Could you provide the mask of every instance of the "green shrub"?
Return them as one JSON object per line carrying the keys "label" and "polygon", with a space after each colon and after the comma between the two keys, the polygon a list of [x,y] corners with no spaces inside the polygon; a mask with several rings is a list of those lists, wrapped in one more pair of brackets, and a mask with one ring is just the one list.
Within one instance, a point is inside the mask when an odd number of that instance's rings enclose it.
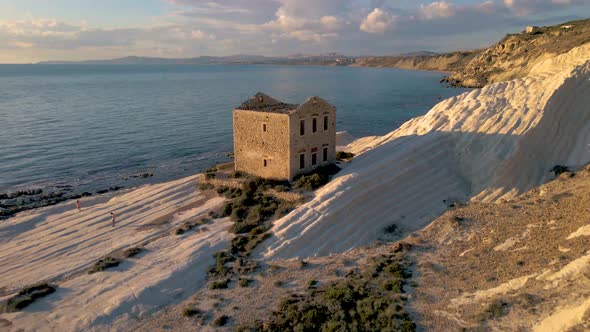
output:
{"label": "green shrub", "polygon": [[495,299],[497,300],[492,301],[488,306],[480,315],[480,320],[485,321],[495,319],[503,316],[504,314],[505,308],[507,308],[509,304],[499,299]]}
{"label": "green shrub", "polygon": [[398,262],[394,262],[385,268],[385,272],[386,271],[393,275],[393,277],[397,278],[398,279],[404,279],[410,277],[409,273],[405,270],[403,266]]}
{"label": "green shrub", "polygon": [[182,314],[185,317],[191,317],[202,314],[203,313],[199,310],[190,306],[188,306],[183,309]]}
{"label": "green shrub", "polygon": [[390,233],[394,233],[396,232],[398,227],[397,226],[396,224],[392,224],[384,228],[384,232],[387,233],[392,234]]}
{"label": "green shrub", "polygon": [[205,169],[204,173],[213,173],[218,171],[218,170],[216,166],[215,166]]}
{"label": "green shrub", "polygon": [[244,247],[243,254],[247,257],[255,247],[266,239],[272,235],[268,233],[263,234],[252,237],[249,238],[249,240]]}
{"label": "green shrub", "polygon": [[355,156],[353,153],[342,151],[337,151],[336,156],[337,159],[344,160],[351,159]]}
{"label": "green shrub", "polygon": [[216,188],[215,187],[215,186],[209,183],[200,183],[199,186],[199,190],[204,191],[208,190]]}
{"label": "green shrub", "polygon": [[332,164],[332,165],[323,166],[319,167],[310,173],[304,174],[297,177],[292,187],[296,189],[314,190],[324,185],[329,182],[331,176],[339,172],[341,170],[338,166]]}
{"label": "green shrub", "polygon": [[114,257],[106,256],[105,258],[101,259],[94,264],[88,272],[88,274],[92,274],[98,272],[103,271],[109,268],[118,266],[120,263],[120,261]]}
{"label": "green shrub", "polygon": [[237,221],[239,222],[235,222],[229,229],[229,232],[236,234],[242,234],[250,232],[258,226],[254,225],[241,221]]}
{"label": "green shrub", "polygon": [[142,252],[144,251],[144,249],[140,247],[130,247],[132,248],[125,249],[123,253],[123,256],[127,258],[130,258],[136,256]]}
{"label": "green shrub", "polygon": [[324,297],[329,303],[342,306],[342,308],[349,308],[355,299],[355,294],[350,285],[346,284],[342,285],[337,284],[333,284],[326,289]]}
{"label": "green shrub", "polygon": [[230,174],[230,177],[235,178],[240,178],[244,176],[245,175],[241,172],[239,171],[235,171]]}
{"label": "green shrub", "polygon": [[[405,270],[404,264],[391,255],[384,255],[373,259],[373,264],[364,271],[350,274],[343,279],[318,288],[315,280],[310,280],[307,287],[312,290],[304,295],[293,295],[282,300],[278,308],[268,323],[258,326],[257,330],[266,331],[377,331],[382,330],[414,332],[416,327],[402,305],[399,294],[393,286],[388,286],[387,282],[395,286],[403,284],[404,279],[395,279],[397,283],[391,282],[391,273],[385,271],[390,270],[396,272]],[[387,269],[396,263],[400,266]],[[378,266],[380,272],[373,272]],[[404,277],[410,274],[400,272]]]}
{"label": "green shrub", "polygon": [[261,205],[255,205],[248,209],[246,220],[248,223],[253,224],[257,226],[262,219],[262,209]]}
{"label": "green shrub", "polygon": [[233,204],[230,202],[226,202],[228,203],[225,203],[220,212],[222,218],[223,217],[227,217],[231,215],[233,208]]}
{"label": "green shrub", "polygon": [[240,277],[238,281],[238,285],[241,287],[248,287],[251,281],[250,279],[246,278]]}
{"label": "green shrub", "polygon": [[217,188],[216,191],[218,194],[222,195],[229,191],[230,189],[226,186],[221,186]]}
{"label": "green shrub", "polygon": [[206,173],[205,175],[206,179],[212,179],[216,177],[216,174],[212,173]]}
{"label": "green shrub", "polygon": [[310,280],[309,279],[307,286],[308,289],[315,289],[318,284],[318,281],[314,279]]}
{"label": "green shrub", "polygon": [[244,249],[245,245],[249,242],[248,237],[244,236],[235,236],[231,241],[231,253],[236,254],[244,251]]}
{"label": "green shrub", "polygon": [[44,297],[53,293],[56,291],[56,287],[45,283],[41,283],[30,286],[28,286],[22,289],[13,297],[8,299],[0,308],[0,312],[16,312],[21,310],[33,303],[38,299]]}
{"label": "green shrub", "polygon": [[230,318],[228,316],[224,315],[217,317],[213,322],[214,325],[217,326],[225,326],[228,322]]}
{"label": "green shrub", "polygon": [[397,293],[403,293],[403,284],[402,280],[398,279],[392,279],[388,281],[383,285],[383,286],[385,290],[390,291]]}
{"label": "green shrub", "polygon": [[278,206],[275,212],[275,218],[278,219],[279,219],[291,212],[294,208],[293,204],[286,202],[281,202]]}
{"label": "green shrub", "polygon": [[309,191],[314,190],[320,187],[328,182],[328,178],[327,177],[323,177],[318,174],[314,174],[312,175],[300,177],[293,185],[293,188],[297,189],[301,188]]}
{"label": "green shrub", "polygon": [[305,268],[308,264],[307,262],[302,259],[299,259],[297,262],[297,267],[299,267],[301,269]]}
{"label": "green shrub", "polygon": [[230,219],[235,222],[239,222],[243,220],[247,217],[249,210],[247,207],[234,205],[231,212]]}
{"label": "green shrub", "polygon": [[249,235],[252,236],[260,235],[265,233],[269,230],[267,226],[262,225],[252,229],[249,233]]}
{"label": "green shrub", "polygon": [[220,289],[224,289],[228,288],[229,282],[230,284],[230,279],[228,278],[226,279],[224,279],[212,282],[209,286],[209,289],[213,290]]}
{"label": "green shrub", "polygon": [[242,190],[239,188],[234,188],[230,189],[224,193],[224,196],[229,199],[233,199],[239,197],[243,194]]}
{"label": "green shrub", "polygon": [[568,167],[560,165],[556,165],[549,171],[554,172],[555,176],[558,176],[563,173],[568,172],[570,171]]}
{"label": "green shrub", "polygon": [[176,236],[177,235],[181,235],[185,233],[185,229],[181,227],[179,229],[178,227],[175,231]]}
{"label": "green shrub", "polygon": [[290,190],[288,186],[284,185],[279,185],[274,188],[277,192],[286,192]]}
{"label": "green shrub", "polygon": [[226,266],[227,263],[235,260],[235,257],[230,253],[226,251],[219,251],[214,254],[215,260],[215,265],[209,268],[208,273],[209,277],[224,277],[228,275],[230,271]]}

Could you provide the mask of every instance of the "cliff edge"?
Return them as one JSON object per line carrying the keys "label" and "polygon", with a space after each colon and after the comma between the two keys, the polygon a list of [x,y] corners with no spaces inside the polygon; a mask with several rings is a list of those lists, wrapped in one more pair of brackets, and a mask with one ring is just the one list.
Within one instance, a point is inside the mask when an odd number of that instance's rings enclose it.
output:
{"label": "cliff edge", "polygon": [[487,49],[457,52],[428,56],[400,57],[374,57],[357,59],[355,65],[359,66],[380,67],[389,67],[405,69],[447,71],[452,73],[442,80],[453,86],[475,88],[480,88],[488,84],[506,81],[527,76],[535,65],[544,60],[569,51],[590,41],[590,18],[551,26],[535,28],[530,31],[507,35],[501,40]]}

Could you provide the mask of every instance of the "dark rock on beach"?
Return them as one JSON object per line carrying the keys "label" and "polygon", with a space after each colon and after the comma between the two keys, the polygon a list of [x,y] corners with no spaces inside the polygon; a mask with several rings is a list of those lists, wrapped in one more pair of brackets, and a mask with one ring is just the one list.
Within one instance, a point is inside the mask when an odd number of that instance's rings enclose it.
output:
{"label": "dark rock on beach", "polygon": [[[0,220],[12,217],[18,213],[24,211],[42,207],[55,205],[70,200],[79,199],[83,197],[88,197],[93,195],[89,192],[77,193],[71,193],[74,189],[68,185],[62,185],[54,187],[60,189],[57,191],[49,192],[45,192],[41,189],[37,189],[22,191],[17,191],[10,193],[0,193]],[[110,187],[106,192],[119,190],[124,187]]]}

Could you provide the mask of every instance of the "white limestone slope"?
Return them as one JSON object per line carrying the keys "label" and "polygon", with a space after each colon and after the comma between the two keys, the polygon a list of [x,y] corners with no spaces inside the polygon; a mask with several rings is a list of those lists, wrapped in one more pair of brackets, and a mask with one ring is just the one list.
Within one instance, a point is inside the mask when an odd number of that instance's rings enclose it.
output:
{"label": "white limestone slope", "polygon": [[345,251],[354,247],[368,244],[379,238],[386,226],[394,224],[407,230],[422,227],[446,210],[450,200],[495,202],[501,199],[509,199],[545,182],[553,176],[549,171],[556,164],[575,166],[590,162],[590,43],[559,56],[541,62],[534,67],[529,77],[490,85],[443,101],[425,115],[407,122],[397,130],[385,136],[360,139],[348,145],[350,151],[360,154],[339,176],[317,192],[314,199],[275,223],[273,230],[275,236],[266,242],[266,249],[261,255],[267,258],[313,256]]}
{"label": "white limestone slope", "polygon": [[[138,319],[148,316],[168,305],[181,302],[206,283],[207,269],[214,262],[213,253],[227,247],[231,235],[226,231],[230,224],[226,217],[201,227],[199,232],[189,232],[181,236],[174,235],[173,231],[185,222],[198,220],[212,210],[219,208],[225,199],[219,197],[209,198],[197,190],[197,175],[170,182],[144,186],[113,196],[98,196],[82,201],[82,211],[77,212],[73,201],[24,212],[0,223],[0,300],[7,298],[23,286],[42,281],[49,281],[58,285],[56,293],[39,300],[21,312],[0,314],[0,318],[11,322],[11,331],[22,329],[29,331],[128,331],[127,326]],[[135,258],[125,259],[120,266],[90,275],[85,272],[92,264],[109,253],[138,245],[144,247],[145,251]],[[109,214],[115,212],[118,220],[116,226],[112,228]]]}

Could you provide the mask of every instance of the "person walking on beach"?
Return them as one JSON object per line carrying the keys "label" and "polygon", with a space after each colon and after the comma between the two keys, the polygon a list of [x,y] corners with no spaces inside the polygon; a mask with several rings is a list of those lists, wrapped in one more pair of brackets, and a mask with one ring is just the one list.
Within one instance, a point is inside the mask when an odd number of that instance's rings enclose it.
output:
{"label": "person walking on beach", "polygon": [[81,210],[81,204],[80,200],[77,200],[76,203],[76,207],[79,213]]}
{"label": "person walking on beach", "polygon": [[114,212],[109,213],[111,214],[112,227],[115,227],[116,219]]}

